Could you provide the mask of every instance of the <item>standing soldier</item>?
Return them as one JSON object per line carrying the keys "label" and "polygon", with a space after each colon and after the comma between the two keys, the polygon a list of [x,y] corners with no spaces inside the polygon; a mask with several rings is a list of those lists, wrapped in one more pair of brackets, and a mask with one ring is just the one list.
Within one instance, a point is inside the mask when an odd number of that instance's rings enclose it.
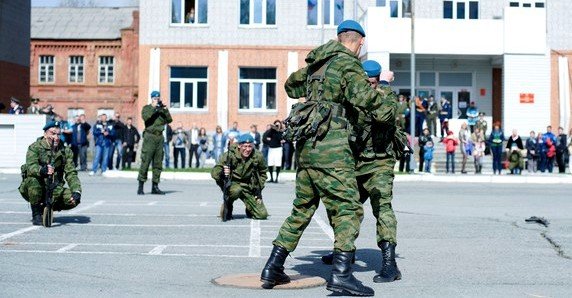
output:
{"label": "standing soldier", "polygon": [[[396,158],[402,154],[402,149],[406,141],[405,136],[400,127],[396,127],[395,122],[391,117],[384,118],[382,122],[372,122],[371,115],[360,113],[358,125],[363,127],[363,131],[359,131],[357,135],[362,137],[357,141],[363,144],[360,150],[357,160],[356,173],[359,192],[361,202],[365,203],[369,196],[374,217],[376,218],[377,244],[382,253],[382,261],[380,273],[374,277],[373,282],[390,282],[401,279],[401,273],[397,267],[395,259],[396,233],[397,221],[391,204]],[[367,60],[362,63],[368,76],[371,86],[379,92],[386,95],[387,99],[396,101],[395,95],[389,87],[389,81],[380,81],[381,65],[374,60]],[[327,264],[332,264],[333,253],[322,257],[322,261]]]}
{"label": "standing soldier", "polygon": [[145,124],[144,137],[141,155],[142,159],[138,177],[139,184],[137,194],[144,195],[143,186],[147,179],[147,173],[150,163],[153,162],[152,190],[151,194],[157,194],[164,195],[165,193],[158,188],[162,169],[163,149],[163,145],[164,141],[163,132],[165,125],[172,122],[172,118],[168,109],[162,102],[158,91],[152,91],[151,96],[152,100],[151,104],[144,106],[142,110],[142,117]]}
{"label": "standing soldier", "polygon": [[480,129],[480,130],[485,138],[486,138],[486,132],[488,128],[488,126],[487,122],[484,118],[485,114],[484,112],[479,112],[479,118],[476,123],[476,128]]}
{"label": "standing soldier", "polygon": [[27,108],[27,114],[40,114],[40,107],[38,103],[39,102],[39,98],[31,98],[31,103],[30,107]]}
{"label": "standing soldier", "polygon": [[[33,225],[41,225],[43,208],[44,201],[48,187],[53,187],[52,197],[53,201],[51,210],[55,211],[68,210],[77,206],[80,202],[82,188],[73,161],[73,154],[70,148],[64,146],[60,138],[60,133],[59,123],[55,122],[50,122],[44,126],[44,136],[40,138],[29,146],[26,155],[26,164],[22,166],[22,172],[23,180],[19,188],[21,195],[30,203],[32,211],[32,221]],[[65,182],[68,184],[69,188],[64,188]],[[51,213],[49,218],[52,218]]]}
{"label": "standing soldier", "polygon": [[363,209],[358,196],[355,172],[355,161],[349,144],[350,126],[346,117],[346,108],[350,107],[366,110],[374,110],[382,106],[385,96],[369,87],[368,80],[357,56],[364,42],[365,32],[357,22],[347,19],[339,25],[337,31],[337,40],[333,40],[311,51],[306,58],[307,66],[290,75],[285,85],[286,92],[290,98],[306,97],[306,103],[298,103],[293,111],[300,111],[299,117],[304,110],[299,108],[314,105],[316,112],[310,112],[306,123],[319,124],[315,133],[296,138],[297,134],[304,131],[303,127],[297,127],[295,122],[287,122],[286,137],[296,140],[296,156],[298,164],[296,183],[296,197],[291,214],[285,221],[273,243],[274,247],[261,275],[264,288],[273,288],[276,284],[290,283],[290,278],[285,274],[283,265],[288,254],[296,249],[303,232],[310,222],[321,200],[324,204],[329,215],[335,238],[332,273],[326,289],[337,293],[366,296],[374,296],[374,290],[365,286],[352,275],[351,261],[354,257],[356,248],[354,243],[359,233],[360,223],[363,217]]}
{"label": "standing soldier", "polygon": [[227,206],[229,207],[227,219],[232,219],[232,203],[238,199],[242,200],[246,207],[245,213],[248,218],[261,219],[267,219],[268,213],[262,200],[261,193],[267,178],[267,165],[262,155],[259,151],[254,149],[254,138],[248,133],[239,137],[238,142],[238,146],[231,145],[229,150],[222,155],[219,161],[211,171],[211,175],[221,189],[224,187],[224,179],[230,175],[231,182],[229,190],[229,197],[230,201]]}

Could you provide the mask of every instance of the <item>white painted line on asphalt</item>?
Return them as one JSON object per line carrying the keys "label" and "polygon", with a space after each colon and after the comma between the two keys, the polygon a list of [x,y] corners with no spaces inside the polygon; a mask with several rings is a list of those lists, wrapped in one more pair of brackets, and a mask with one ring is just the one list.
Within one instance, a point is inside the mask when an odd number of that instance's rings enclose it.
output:
{"label": "white painted line on asphalt", "polygon": [[61,253],[66,252],[73,249],[74,248],[78,246],[78,244],[74,243],[67,245],[57,250],[56,251],[56,252],[60,252]]}
{"label": "white painted line on asphalt", "polygon": [[[173,257],[196,257],[231,258],[253,258],[245,255],[233,255],[211,254],[159,254],[157,255],[153,255],[151,256]],[[91,254],[96,255],[139,255],[150,256],[148,253],[119,252],[95,251],[66,251],[61,254],[83,254],[87,255]],[[55,253],[60,254],[60,253],[56,251],[40,250],[0,250],[0,253],[42,253],[40,254]]]}
{"label": "white painted line on asphalt", "polygon": [[0,214],[28,214],[31,212],[27,211],[0,211]]}
{"label": "white painted line on asphalt", "polygon": [[[266,228],[272,228],[277,229],[281,228],[281,224],[280,226],[278,225],[264,225],[261,227]],[[307,228],[306,226],[306,230],[311,229],[321,229],[321,227],[308,226]]]}
{"label": "white painted line on asphalt", "polygon": [[[10,242],[10,247],[14,247],[18,245],[42,245],[65,246],[73,244],[77,246],[87,247],[91,246],[102,247],[152,247],[154,248],[162,246],[168,247],[187,248],[250,248],[250,245],[235,245],[229,244],[225,245],[217,244],[150,244],[128,243],[77,243],[47,242]],[[331,245],[329,246],[299,245],[296,249],[332,249]],[[273,245],[260,245],[260,248],[269,249],[273,248]],[[9,249],[0,249],[0,252],[7,251],[12,251]],[[56,250],[49,250],[52,251]]]}
{"label": "white painted line on asphalt", "polygon": [[3,241],[12,237],[23,234],[27,232],[33,231],[38,229],[42,226],[31,226],[29,227],[20,229],[16,231],[9,233],[0,235],[0,241]]}
{"label": "white painted line on asphalt", "polygon": [[313,218],[317,223],[323,231],[330,239],[332,241],[334,241],[334,234],[332,228],[324,221],[320,215],[316,214],[315,214]]}
{"label": "white painted line on asphalt", "polygon": [[260,249],[260,242],[261,236],[260,238],[261,232],[260,221],[258,220],[251,219],[250,230],[250,235],[249,256],[252,257],[260,257],[261,254]]}
{"label": "white painted line on asphalt", "polygon": [[163,251],[167,248],[167,245],[161,245],[154,247],[152,250],[147,253],[147,254],[152,255],[161,255]]}
{"label": "white painted line on asphalt", "polygon": [[[133,217],[137,216],[146,217],[214,217],[214,215],[208,214],[158,214],[146,213],[142,214],[134,213],[105,213],[90,212],[86,213],[82,213],[82,215],[99,216],[114,216]],[[28,214],[31,212],[17,211],[0,211],[0,214]]]}
{"label": "white painted line on asphalt", "polygon": [[83,207],[80,207],[76,209],[72,209],[71,211],[67,212],[67,214],[76,214],[93,208],[104,204],[106,202],[102,200],[98,201],[97,201],[91,205],[86,206],[82,208]]}
{"label": "white painted line on asphalt", "polygon": [[[306,241],[326,241],[330,242],[330,239],[328,238],[310,238],[304,237],[300,239]],[[273,240],[277,238],[275,237],[262,237],[259,239],[266,240]],[[323,236],[323,233],[319,233],[322,234]]]}
{"label": "white painted line on asphalt", "polygon": [[146,205],[151,206],[155,205],[159,202],[156,201],[153,201],[151,202],[150,202]]}
{"label": "white painted line on asphalt", "polygon": [[201,202],[200,205],[200,207],[204,207],[207,206],[207,202]]}
{"label": "white painted line on asphalt", "polygon": [[88,224],[72,223],[67,224],[73,226],[80,225],[78,226],[101,227],[205,227],[228,228],[244,228],[251,227],[248,225],[222,225],[200,224],[167,224],[163,225],[159,224],[154,225],[152,224],[96,224],[90,223]]}

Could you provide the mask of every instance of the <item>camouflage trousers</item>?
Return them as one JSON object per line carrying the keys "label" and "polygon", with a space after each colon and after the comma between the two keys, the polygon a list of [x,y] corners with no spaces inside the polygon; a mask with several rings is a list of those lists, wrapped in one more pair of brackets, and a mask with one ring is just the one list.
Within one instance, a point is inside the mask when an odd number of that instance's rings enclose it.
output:
{"label": "camouflage trousers", "polygon": [[152,183],[159,183],[162,170],[162,162],[164,154],[163,147],[164,140],[162,135],[157,136],[149,133],[145,133],[141,154],[141,164],[138,176],[138,180],[143,182],[147,181],[147,172],[150,165],[152,162]]}
{"label": "camouflage trousers", "polygon": [[311,221],[312,217],[319,205],[320,199],[324,204],[335,236],[334,247],[335,251],[352,252],[356,249],[354,243],[359,234],[361,220],[363,219],[363,209],[358,197],[356,180],[354,171],[350,169],[332,169],[298,168],[296,180],[296,198],[293,203],[293,208],[291,214],[285,221],[280,229],[279,233],[273,244],[284,248],[291,252],[295,250],[305,229]]}
{"label": "camouflage trousers", "polygon": [[380,160],[376,160],[377,170],[366,174],[361,174],[357,172],[357,180],[360,198],[361,203],[365,203],[369,196],[373,214],[376,219],[377,242],[386,241],[396,245],[396,235],[397,221],[391,203],[393,196],[394,166],[396,162],[394,158],[387,158]]}
{"label": "camouflage trousers", "polygon": [[[46,188],[45,184],[40,182],[37,178],[31,177],[27,177],[24,181],[22,187],[23,195],[26,200],[32,205],[43,203],[45,199]],[[63,184],[59,184],[53,191],[53,210],[57,211],[73,209],[76,206],[70,202],[72,194],[70,189],[65,188]]]}
{"label": "camouflage trousers", "polygon": [[266,208],[262,200],[257,200],[254,195],[251,187],[244,183],[232,182],[229,191],[229,197],[232,203],[238,199],[242,200],[245,205],[247,210],[251,213],[254,219],[267,219],[268,213]]}

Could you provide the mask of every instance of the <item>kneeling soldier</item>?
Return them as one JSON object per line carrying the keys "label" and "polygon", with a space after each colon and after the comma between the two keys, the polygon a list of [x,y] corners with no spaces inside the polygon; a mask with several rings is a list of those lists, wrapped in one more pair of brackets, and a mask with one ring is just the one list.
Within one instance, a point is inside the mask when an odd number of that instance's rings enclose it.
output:
{"label": "kneeling soldier", "polygon": [[258,151],[254,149],[254,138],[249,134],[244,134],[238,140],[238,146],[234,145],[230,145],[228,151],[223,154],[211,172],[212,177],[224,192],[225,180],[228,177],[231,181],[228,191],[228,219],[232,218],[232,205],[235,200],[240,199],[245,203],[247,217],[257,219],[265,219],[269,216],[262,200],[261,193],[267,178],[267,166],[262,154]]}
{"label": "kneeling soldier", "polygon": [[[75,207],[80,203],[81,193],[81,185],[73,161],[73,153],[69,147],[64,147],[64,145],[60,140],[60,130],[58,122],[52,121],[44,126],[44,136],[40,138],[29,146],[26,155],[26,162],[22,167],[23,180],[19,188],[20,193],[31,204],[33,225],[42,225],[42,214],[45,204],[47,195],[51,192],[52,196],[52,207],[50,211],[48,208],[50,222],[45,222],[44,226],[51,226],[51,212],[71,209]],[[64,188],[66,182],[70,188]]]}

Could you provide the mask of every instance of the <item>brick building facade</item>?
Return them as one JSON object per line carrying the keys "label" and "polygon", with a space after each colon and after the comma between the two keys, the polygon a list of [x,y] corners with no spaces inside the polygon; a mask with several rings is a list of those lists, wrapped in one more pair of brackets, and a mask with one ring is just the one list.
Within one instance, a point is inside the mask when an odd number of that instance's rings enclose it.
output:
{"label": "brick building facade", "polygon": [[30,96],[40,98],[40,106],[52,105],[56,113],[67,119],[84,112],[89,122],[93,122],[98,114],[105,113],[109,115],[118,112],[124,118],[137,115],[134,106],[138,96],[138,70],[139,14],[137,8],[47,8],[33,7],[32,12],[32,33],[30,63]]}

